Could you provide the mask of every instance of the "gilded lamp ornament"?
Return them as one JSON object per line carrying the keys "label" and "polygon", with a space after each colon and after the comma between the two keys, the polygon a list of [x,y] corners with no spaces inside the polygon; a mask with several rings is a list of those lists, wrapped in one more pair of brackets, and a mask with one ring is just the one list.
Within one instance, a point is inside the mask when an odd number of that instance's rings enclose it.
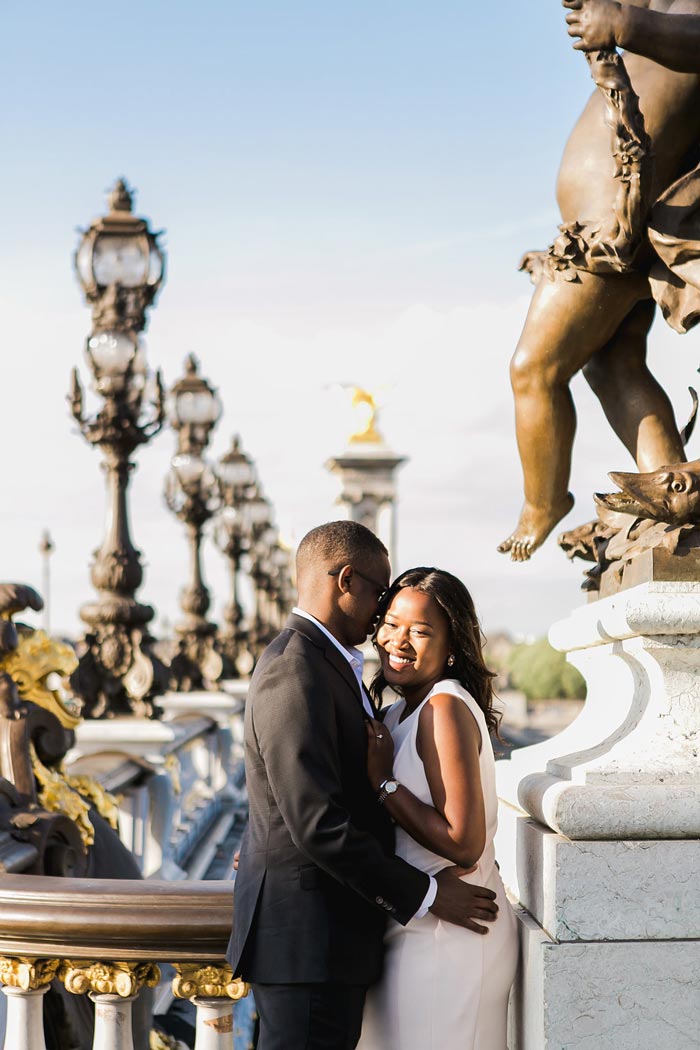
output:
{"label": "gilded lamp ornament", "polygon": [[158,244],[158,234],[151,232],[146,221],[131,215],[132,196],[124,180],[119,180],[110,194],[108,215],[94,221],[85,234],[76,254],[76,268],[85,296],[93,311],[93,331],[87,342],[86,355],[94,391],[103,405],[92,417],[85,414],[83,392],[77,370],[73,371],[69,400],[73,416],[86,440],[103,452],[109,503],[107,533],[92,566],[92,580],[99,597],[81,607],[81,615],[88,628],[80,649],[80,664],[72,679],[75,692],[84,699],[86,716],[96,718],[127,714],[155,716],[158,712],[153,699],[167,687],[167,674],[151,648],[153,640],[146,627],[155,613],[149,605],[139,603],[135,597],[143,576],[139,552],[131,542],[127,504],[127,493],[134,451],[161,430],[165,415],[163,391],[159,373],[151,382],[140,335],[146,323],[146,308],[152,304],[164,279],[164,255]]}

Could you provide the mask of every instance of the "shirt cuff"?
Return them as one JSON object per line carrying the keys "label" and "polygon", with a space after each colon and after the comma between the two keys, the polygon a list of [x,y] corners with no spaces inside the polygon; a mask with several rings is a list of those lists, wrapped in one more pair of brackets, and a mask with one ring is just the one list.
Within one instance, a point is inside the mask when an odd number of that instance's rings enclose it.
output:
{"label": "shirt cuff", "polygon": [[430,884],[427,892],[420,907],[416,912],[413,917],[419,919],[425,916],[434,902],[437,894],[437,881],[433,876],[429,876],[430,880]]}

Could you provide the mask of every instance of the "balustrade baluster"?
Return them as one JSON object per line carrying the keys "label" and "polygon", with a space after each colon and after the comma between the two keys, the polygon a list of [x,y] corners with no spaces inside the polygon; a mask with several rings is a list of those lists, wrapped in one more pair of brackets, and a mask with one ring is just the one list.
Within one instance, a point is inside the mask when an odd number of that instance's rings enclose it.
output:
{"label": "balustrade baluster", "polygon": [[230,967],[226,965],[209,964],[205,965],[175,963],[176,976],[173,980],[173,992],[176,997],[189,999],[197,1008],[195,1050],[230,1050],[232,1043],[233,1021],[233,1002],[245,997],[248,993],[248,986],[239,978],[235,978]]}
{"label": "balustrade baluster", "polygon": [[43,998],[58,967],[58,960],[47,960],[23,957],[0,957],[0,980],[3,992],[7,999],[4,1050],[45,1050],[43,1023]]}
{"label": "balustrade baluster", "polygon": [[95,1005],[95,1022],[93,1046],[93,1050],[134,1050],[132,1034],[132,1004],[137,996],[123,997],[117,994],[97,993],[92,992],[88,995]]}
{"label": "balustrade baluster", "polygon": [[195,1043],[194,1050],[230,1050],[232,1043],[233,1021],[233,1005],[230,999],[195,996],[191,1000],[197,1009]]}
{"label": "balustrade baluster", "polygon": [[4,1050],[46,1050],[44,1038],[42,1000],[49,986],[26,990],[15,987],[4,986],[2,990],[8,1001]]}

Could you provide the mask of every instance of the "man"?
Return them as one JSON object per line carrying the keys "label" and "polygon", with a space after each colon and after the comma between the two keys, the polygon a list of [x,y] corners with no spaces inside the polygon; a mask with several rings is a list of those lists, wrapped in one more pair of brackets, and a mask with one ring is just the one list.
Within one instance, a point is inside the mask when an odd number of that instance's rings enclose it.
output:
{"label": "man", "polygon": [[259,1050],[353,1050],[359,1038],[366,987],[379,977],[382,959],[382,939],[387,915],[403,924],[430,909],[440,918],[486,934],[474,920],[492,921],[498,912],[491,891],[460,882],[453,867],[433,879],[393,855],[393,826],[366,777],[366,720],[376,714],[362,682],[362,654],[354,647],[363,643],[375,624],[379,599],[391,581],[387,550],[372,532],[356,522],[341,521],[320,526],[303,537],[296,556],[299,603],[279,637],[266,649],[254,673],[246,705],[245,728],[246,772],[250,816],[236,877],[233,933],[227,954],[234,971],[251,982],[260,1018]]}
{"label": "man", "polygon": [[[671,327],[683,332],[700,318],[697,294],[689,306],[682,287],[689,277],[662,269],[659,281],[654,280],[659,262],[649,247],[644,215],[639,232],[638,253],[629,269],[613,273],[589,271],[583,266],[567,273],[564,256],[559,271],[539,279],[511,367],[518,447],[523,472],[525,500],[517,526],[498,548],[516,561],[527,560],[574,504],[568,488],[576,415],[568,383],[580,369],[599,400],[609,422],[643,473],[685,460],[683,446],[669,399],[646,365],[647,336],[655,314],[652,291]],[[652,146],[650,200],[659,202],[692,166],[700,135],[700,0],[564,0],[570,35],[581,38],[575,48],[592,52],[618,45],[629,50],[624,61]],[[566,145],[558,177],[557,196],[562,218],[574,241],[584,227],[605,226],[614,214],[623,181],[615,170],[624,149],[611,156],[610,109],[604,91],[595,90]],[[674,214],[680,216],[679,201],[663,202],[652,210],[651,221],[660,223],[653,250],[660,255],[668,250],[667,224]],[[686,267],[688,255],[684,248],[675,261]]]}

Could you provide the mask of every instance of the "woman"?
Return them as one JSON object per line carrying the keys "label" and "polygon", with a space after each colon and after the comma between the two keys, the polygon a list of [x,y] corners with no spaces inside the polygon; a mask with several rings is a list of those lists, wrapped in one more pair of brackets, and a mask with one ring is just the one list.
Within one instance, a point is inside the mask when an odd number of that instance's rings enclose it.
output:
{"label": "woman", "polygon": [[381,617],[374,641],[382,663],[371,689],[379,704],[387,685],[401,698],[386,712],[385,721],[368,723],[368,773],[379,798],[396,822],[396,854],[432,875],[451,864],[464,869],[462,878],[495,890],[500,911],[495,923],[481,933],[440,921],[430,913],[403,926],[391,921],[385,939],[385,962],[382,980],[369,993],[358,1050],[506,1050],[507,1000],[518,960],[515,916],[507,901],[495,859],[493,841],[497,819],[494,757],[489,734],[497,729],[490,673],[482,656],[480,630],[470,595],[462,583],[446,571],[420,567],[401,574],[382,601]]}

